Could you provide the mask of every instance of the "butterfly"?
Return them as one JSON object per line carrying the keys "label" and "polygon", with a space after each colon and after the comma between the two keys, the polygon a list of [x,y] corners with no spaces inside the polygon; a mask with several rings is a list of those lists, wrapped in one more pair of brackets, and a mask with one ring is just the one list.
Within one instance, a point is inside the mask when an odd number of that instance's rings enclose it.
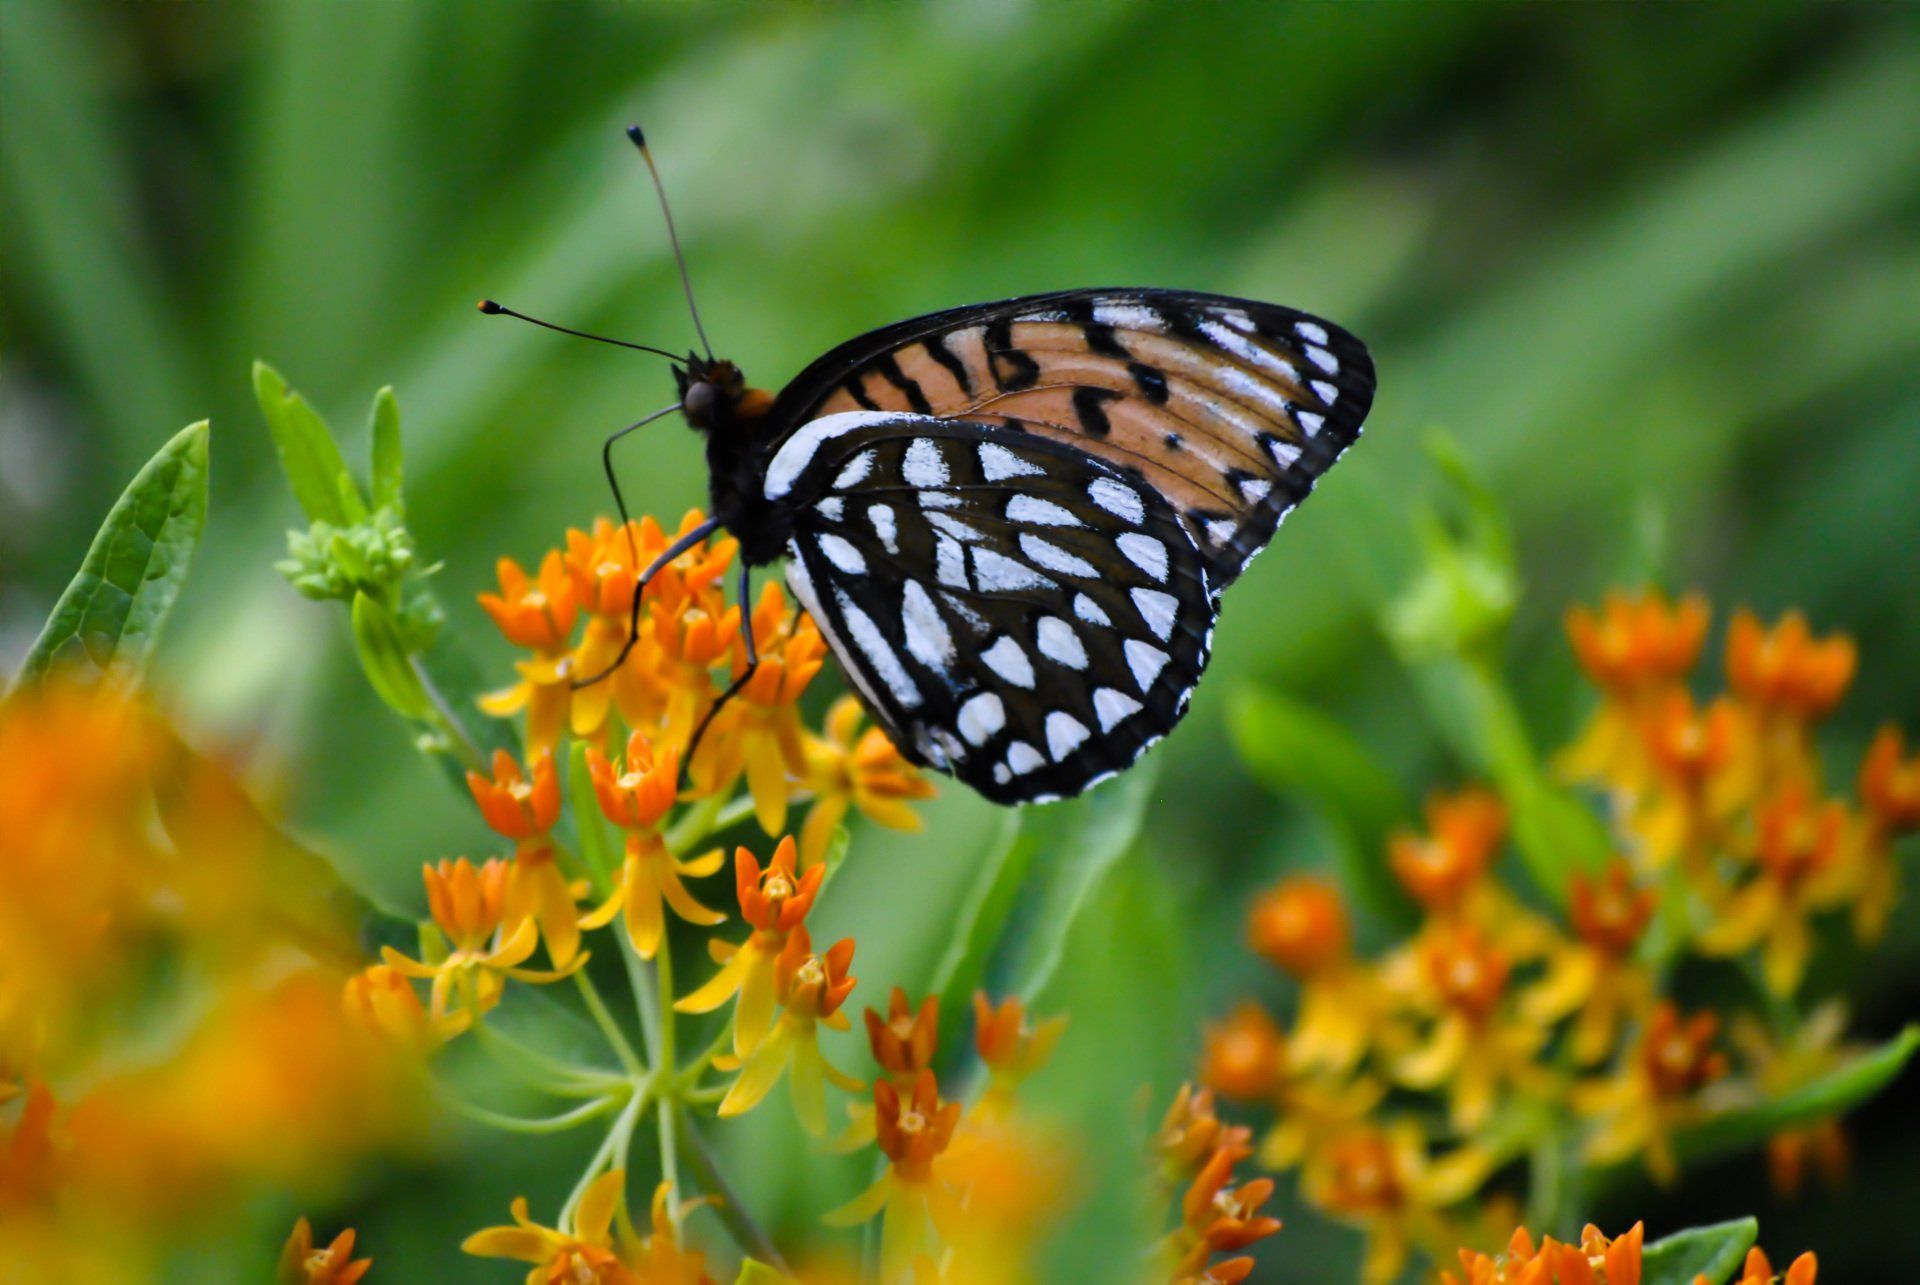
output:
{"label": "butterfly", "polygon": [[846,341],[812,363],[775,395],[749,386],[735,363],[695,353],[676,359],[677,408],[705,440],[712,516],[659,557],[650,572],[723,527],[741,544],[741,601],[749,601],[752,569],[785,559],[787,580],[866,707],[908,759],[961,780],[995,803],[1043,802],[1074,795],[1126,768],[1181,720],[1207,663],[1223,594],[1360,432],[1375,389],[1373,364],[1362,342],[1329,321],[1285,307],[1213,294],[1148,288],[1076,289],[954,308],[890,325]]}

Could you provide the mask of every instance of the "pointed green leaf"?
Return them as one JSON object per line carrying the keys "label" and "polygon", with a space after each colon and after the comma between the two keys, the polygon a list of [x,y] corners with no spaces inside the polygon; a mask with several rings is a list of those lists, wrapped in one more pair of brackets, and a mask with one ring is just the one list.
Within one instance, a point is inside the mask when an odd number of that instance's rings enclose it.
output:
{"label": "pointed green leaf", "polygon": [[103,672],[110,668],[138,677],[142,672],[188,572],[206,517],[209,461],[209,425],[204,420],[179,432],[142,468],[107,515],[72,582],[63,593],[21,668],[19,682],[40,678],[55,664],[85,664]]}
{"label": "pointed green leaf", "polygon": [[370,420],[371,460],[371,500],[373,508],[390,508],[397,518],[404,519],[405,513],[403,489],[404,475],[399,413],[395,395],[391,385],[380,389],[374,399]]}
{"label": "pointed green leaf", "polygon": [[1693,1285],[1696,1276],[1704,1275],[1712,1285],[1723,1285],[1737,1268],[1757,1238],[1758,1228],[1755,1218],[1746,1219],[1684,1230],[1646,1246],[1642,1262],[1643,1285]]}
{"label": "pointed green leaf", "polygon": [[1920,1025],[1910,1025],[1888,1041],[1778,1098],[1716,1115],[1678,1137],[1677,1144],[1683,1159],[1699,1159],[1744,1151],[1758,1146],[1777,1132],[1849,1111],[1881,1091],[1903,1071],[1920,1046]]}
{"label": "pointed green leaf", "polygon": [[1229,729],[1241,759],[1261,782],[1282,796],[1299,795],[1320,814],[1333,833],[1342,881],[1369,912],[1393,922],[1410,923],[1414,908],[1397,887],[1384,860],[1389,831],[1411,814],[1411,804],[1396,781],[1378,764],[1367,749],[1335,721],[1297,701],[1273,691],[1248,688],[1235,693],[1228,711]]}
{"label": "pointed green leaf", "polygon": [[256,398],[272,434],[281,463],[297,501],[309,519],[344,526],[363,520],[368,514],[329,427],[315,409],[297,393],[291,391],[282,377],[271,366],[257,360],[252,371]]}
{"label": "pointed green leaf", "polygon": [[430,702],[401,640],[391,614],[368,594],[357,593],[351,609],[352,632],[363,671],[374,690],[389,707],[406,718],[421,722],[430,716]]}
{"label": "pointed green leaf", "polygon": [[1137,837],[1156,774],[1148,762],[1077,798],[1057,804],[1027,807],[1009,816],[1005,835],[986,861],[956,919],[953,937],[935,973],[932,988],[940,997],[941,1047],[954,1056],[957,1031],[968,1013],[973,990],[990,984],[995,991],[1031,1000],[1045,989],[1059,965],[1069,931],[1100,882]]}

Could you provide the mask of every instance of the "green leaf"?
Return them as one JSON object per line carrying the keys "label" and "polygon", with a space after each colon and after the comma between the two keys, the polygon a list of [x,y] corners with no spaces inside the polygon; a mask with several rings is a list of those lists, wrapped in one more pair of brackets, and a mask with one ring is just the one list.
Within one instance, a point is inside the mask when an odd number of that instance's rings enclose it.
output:
{"label": "green leaf", "polygon": [[1683,1158],[1691,1160],[1744,1151],[1758,1146],[1775,1133],[1848,1111],[1881,1091],[1903,1071],[1920,1045],[1920,1025],[1910,1025],[1886,1042],[1776,1099],[1718,1114],[1679,1136],[1675,1142]]}
{"label": "green leaf", "polygon": [[391,508],[396,518],[404,519],[405,511],[403,488],[404,475],[400,423],[396,397],[391,386],[385,386],[375,395],[370,418],[371,462],[371,498],[374,509]]}
{"label": "green leaf", "polygon": [[1720,1285],[1729,1279],[1757,1238],[1757,1220],[1750,1218],[1684,1230],[1647,1245],[1642,1258],[1642,1279],[1645,1285],[1691,1285],[1697,1275],[1703,1275],[1714,1285]]}
{"label": "green leaf", "polygon": [[105,673],[110,667],[137,678],[145,667],[185,579],[205,523],[209,465],[209,424],[205,420],[180,431],[141,469],[107,515],[72,582],[63,593],[21,667],[19,683],[40,678],[55,664],[86,663]]}
{"label": "green leaf", "polygon": [[425,721],[431,716],[431,704],[418,675],[414,669],[391,613],[367,593],[356,593],[351,610],[352,633],[363,671],[376,693],[395,712],[410,720]]}
{"label": "green leaf", "polygon": [[1410,924],[1415,910],[1398,888],[1384,859],[1389,831],[1411,814],[1411,804],[1396,781],[1378,764],[1366,748],[1335,721],[1297,701],[1273,691],[1246,688],[1234,693],[1228,709],[1228,728],[1242,760],[1261,782],[1280,795],[1303,795],[1332,829],[1342,881],[1370,913],[1392,922]]}
{"label": "green leaf", "polygon": [[1073,800],[1051,805],[1026,807],[1010,815],[1005,836],[989,856],[956,919],[954,934],[934,976],[933,989],[940,997],[941,1047],[952,1052],[973,991],[985,985],[1032,1000],[1044,991],[1058,967],[1069,931],[1095,889],[1138,834],[1156,774],[1151,764],[1139,764],[1120,777]]}
{"label": "green leaf", "polygon": [[315,409],[297,393],[291,391],[282,377],[269,365],[257,360],[252,371],[256,398],[272,434],[284,472],[300,506],[310,520],[346,526],[366,519],[367,511],[329,427]]}

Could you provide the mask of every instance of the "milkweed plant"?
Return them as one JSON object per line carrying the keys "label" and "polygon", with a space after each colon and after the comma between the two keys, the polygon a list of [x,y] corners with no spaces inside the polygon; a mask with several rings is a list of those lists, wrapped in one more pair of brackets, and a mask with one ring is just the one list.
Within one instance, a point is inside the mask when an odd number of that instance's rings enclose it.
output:
{"label": "milkweed plant", "polygon": [[[322,418],[265,365],[254,388],[307,528],[291,533],[281,571],[300,594],[339,604],[365,681],[495,836],[490,850],[421,861],[427,918],[410,923],[373,905],[250,799],[227,764],[188,745],[141,679],[205,524],[208,430],[197,424],[168,443],[116,503],[0,710],[0,1275],[19,1280],[138,1280],[191,1253],[236,1199],[267,1190],[325,1213],[372,1158],[428,1155],[451,1117],[506,1136],[579,1133],[585,1162],[557,1205],[462,1210],[472,1233],[447,1247],[542,1282],[1013,1282],[1048,1278],[1047,1241],[1092,1176],[1023,1090],[1069,1031],[1070,1013],[1030,1011],[1041,988],[992,965],[1014,934],[1066,930],[1009,911],[1041,868],[1085,856],[1047,848],[991,864],[955,918],[955,943],[926,994],[860,976],[859,933],[829,941],[816,927],[850,853],[849,819],[915,832],[933,786],[848,697],[804,703],[828,656],[817,627],[771,583],[754,602],[728,601],[732,540],[694,545],[641,585],[641,571],[700,519],[587,522],[529,563],[500,558],[495,589],[468,606],[442,606],[407,521],[398,407],[390,390],[374,399],[369,484],[362,488]],[[1856,659],[1846,637],[1737,612],[1726,635],[1724,693],[1694,686],[1711,616],[1704,598],[1631,589],[1567,611],[1567,636],[1594,693],[1591,720],[1561,754],[1536,758],[1499,659],[1518,584],[1500,516],[1452,451],[1439,451],[1464,520],[1418,519],[1419,559],[1376,585],[1380,625],[1469,771],[1414,812],[1362,742],[1324,715],[1274,690],[1238,692],[1231,724],[1248,770],[1323,816],[1336,860],[1322,872],[1280,875],[1246,907],[1246,945],[1275,970],[1260,993],[1195,1028],[1194,1082],[1138,1113],[1132,1172],[1137,1234],[1088,1278],[1217,1284],[1288,1269],[1275,1184],[1364,1236],[1363,1281],[1391,1282],[1419,1263],[1455,1283],[1775,1281],[1752,1219],[1646,1239],[1639,1223],[1610,1236],[1580,1218],[1607,1191],[1680,1183],[1700,1157],[1759,1150],[1783,1189],[1845,1168],[1845,1113],[1900,1072],[1920,1035],[1866,1047],[1849,1038],[1844,994],[1810,984],[1809,961],[1844,937],[1871,949],[1899,892],[1900,841],[1920,826],[1920,763],[1890,725],[1845,773],[1816,753],[1813,729],[1844,696]],[[786,1113],[822,1154],[860,1155],[863,1174],[814,1233],[776,1241],[714,1141],[742,1115]],[[302,1216],[284,1238],[278,1278],[310,1285],[379,1279],[380,1246]],[[521,656],[482,680],[454,636],[486,620]],[[1815,1281],[1810,1251],[1784,1267],[1790,1285]]]}

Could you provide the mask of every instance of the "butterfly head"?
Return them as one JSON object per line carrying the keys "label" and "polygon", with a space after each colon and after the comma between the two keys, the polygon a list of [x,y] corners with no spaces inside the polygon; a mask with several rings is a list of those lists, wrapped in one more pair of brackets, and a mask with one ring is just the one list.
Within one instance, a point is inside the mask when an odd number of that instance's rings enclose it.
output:
{"label": "butterfly head", "polygon": [[682,410],[690,425],[704,433],[723,431],[763,416],[774,402],[772,396],[764,390],[749,387],[738,367],[730,361],[700,357],[690,353],[684,367],[676,366],[674,371],[682,402]]}

